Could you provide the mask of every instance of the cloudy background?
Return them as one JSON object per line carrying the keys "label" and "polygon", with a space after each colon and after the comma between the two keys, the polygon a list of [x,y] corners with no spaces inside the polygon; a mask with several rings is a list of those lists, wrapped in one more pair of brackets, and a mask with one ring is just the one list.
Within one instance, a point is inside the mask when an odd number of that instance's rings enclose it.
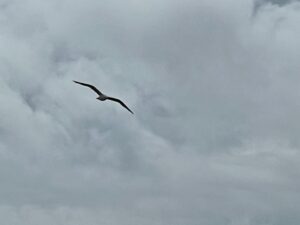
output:
{"label": "cloudy background", "polygon": [[[300,2],[289,0],[144,0],[0,0],[0,219],[4,225],[213,225],[295,225],[300,223],[300,62]],[[72,79],[95,84],[105,93],[122,98],[134,112],[134,116],[114,103],[96,101],[94,92],[73,83]]]}

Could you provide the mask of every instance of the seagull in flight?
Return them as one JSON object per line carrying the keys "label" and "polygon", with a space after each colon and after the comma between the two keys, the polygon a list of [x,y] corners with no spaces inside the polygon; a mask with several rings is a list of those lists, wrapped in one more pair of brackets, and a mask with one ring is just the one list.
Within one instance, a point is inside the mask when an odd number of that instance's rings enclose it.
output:
{"label": "seagull in flight", "polygon": [[80,82],[73,80],[73,82],[74,82],[81,85],[91,88],[92,90],[98,94],[98,95],[97,99],[101,101],[110,100],[116,102],[120,104],[130,112],[130,113],[135,114],[119,99],[107,96],[100,92],[97,88],[92,85]]}

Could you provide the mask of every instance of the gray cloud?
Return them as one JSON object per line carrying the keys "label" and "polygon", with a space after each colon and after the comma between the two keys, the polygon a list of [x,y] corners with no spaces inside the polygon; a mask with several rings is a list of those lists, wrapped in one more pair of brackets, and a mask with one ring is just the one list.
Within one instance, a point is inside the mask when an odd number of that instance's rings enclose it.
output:
{"label": "gray cloud", "polygon": [[[299,3],[295,1],[282,4],[272,1],[253,12],[256,2],[248,0],[242,1],[182,0],[147,1],[56,1],[16,0],[12,1],[0,1],[0,86],[1,90],[0,131],[0,218],[7,224],[79,224],[219,224],[238,225],[287,224],[299,224],[299,137],[300,125],[297,118],[300,112],[299,97]],[[94,83],[105,93],[120,97],[136,112],[134,117],[113,103],[98,103],[93,92],[72,83],[73,79]]]}
{"label": "gray cloud", "polygon": [[261,8],[265,7],[266,6],[268,7],[270,5],[275,5],[281,7],[281,6],[285,6],[285,5],[297,2],[299,2],[299,0],[255,0],[254,3],[254,14]]}

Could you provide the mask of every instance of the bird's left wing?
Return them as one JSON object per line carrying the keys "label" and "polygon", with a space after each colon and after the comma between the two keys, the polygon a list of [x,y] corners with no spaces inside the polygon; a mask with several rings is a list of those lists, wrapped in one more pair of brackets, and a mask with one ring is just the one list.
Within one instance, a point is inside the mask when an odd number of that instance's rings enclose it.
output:
{"label": "bird's left wing", "polygon": [[134,114],[120,99],[115,98],[111,97],[107,97],[107,99],[113,101],[117,102],[127,109],[127,110],[133,114]]}
{"label": "bird's left wing", "polygon": [[79,82],[74,80],[72,81],[76,83],[90,88],[99,95],[103,95],[102,94],[95,86],[85,83]]}

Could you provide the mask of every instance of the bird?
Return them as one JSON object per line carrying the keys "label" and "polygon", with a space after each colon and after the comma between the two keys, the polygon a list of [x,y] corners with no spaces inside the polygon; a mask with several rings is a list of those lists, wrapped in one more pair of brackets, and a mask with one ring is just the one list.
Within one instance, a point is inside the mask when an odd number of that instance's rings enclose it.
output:
{"label": "bird", "polygon": [[96,87],[90,84],[79,82],[74,80],[72,81],[80,85],[82,85],[88,87],[98,94],[98,96],[99,97],[95,98],[101,101],[110,100],[116,102],[120,104],[125,108],[131,113],[134,114],[133,111],[130,110],[120,99],[108,96],[99,91]]}

